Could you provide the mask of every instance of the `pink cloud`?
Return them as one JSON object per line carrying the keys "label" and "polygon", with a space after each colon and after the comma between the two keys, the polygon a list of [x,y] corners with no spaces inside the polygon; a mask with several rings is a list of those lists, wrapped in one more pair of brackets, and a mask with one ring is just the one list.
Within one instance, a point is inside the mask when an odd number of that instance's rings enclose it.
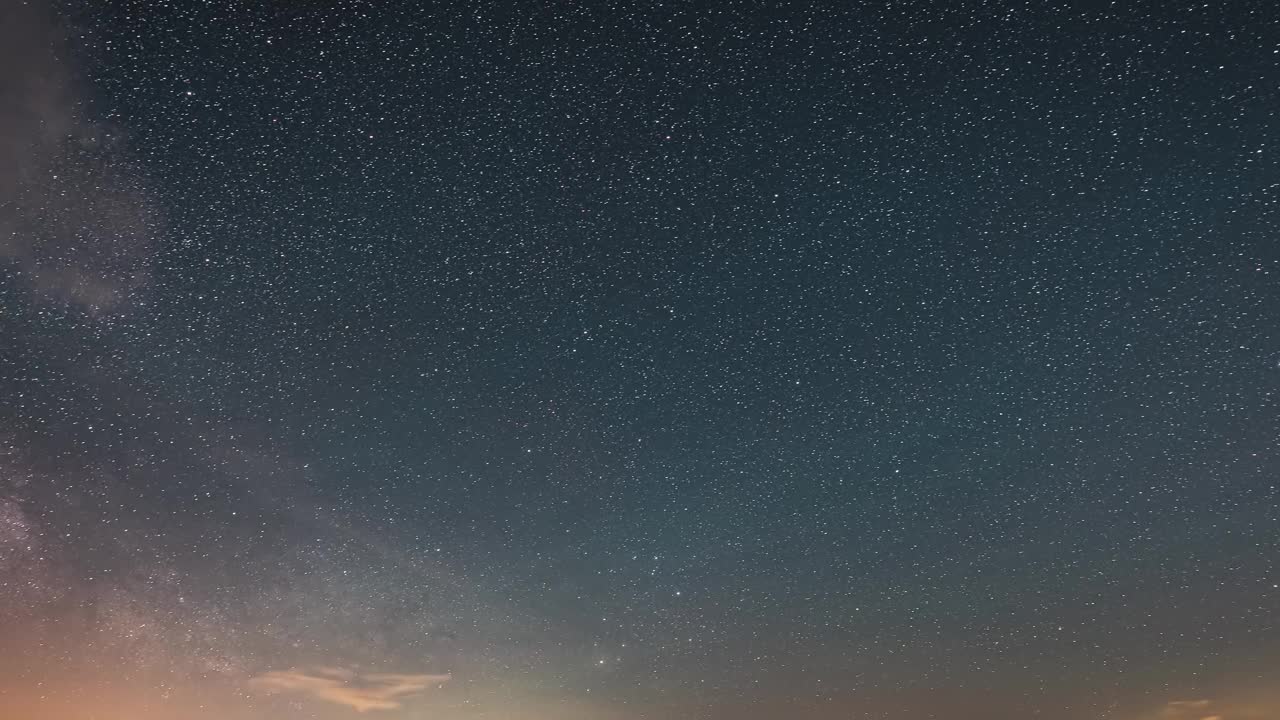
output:
{"label": "pink cloud", "polygon": [[349,707],[359,712],[374,710],[393,710],[401,707],[404,700],[414,697],[433,685],[439,685],[451,680],[450,674],[359,673],[349,669],[333,667],[318,667],[268,672],[250,679],[252,687],[270,692],[280,692],[305,695],[324,701]]}

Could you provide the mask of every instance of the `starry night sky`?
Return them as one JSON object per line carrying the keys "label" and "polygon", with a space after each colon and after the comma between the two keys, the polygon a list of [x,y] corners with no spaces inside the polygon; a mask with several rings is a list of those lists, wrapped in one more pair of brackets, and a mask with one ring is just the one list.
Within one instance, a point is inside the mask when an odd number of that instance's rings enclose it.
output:
{"label": "starry night sky", "polygon": [[586,2],[50,2],[0,1],[0,716],[24,720],[487,720],[1140,720],[1274,720],[1280,713],[1280,364],[1280,11],[1270,2]]}

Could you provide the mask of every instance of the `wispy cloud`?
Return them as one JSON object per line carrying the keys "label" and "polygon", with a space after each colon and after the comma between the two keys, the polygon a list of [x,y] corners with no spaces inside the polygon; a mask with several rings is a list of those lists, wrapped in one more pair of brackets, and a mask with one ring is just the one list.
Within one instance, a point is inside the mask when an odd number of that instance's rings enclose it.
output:
{"label": "wispy cloud", "polygon": [[1197,699],[1193,700],[1177,700],[1168,702],[1163,709],[1162,714],[1167,717],[1175,717],[1180,718],[1200,715],[1210,707],[1211,701],[1207,699]]}
{"label": "wispy cloud", "polygon": [[1273,691],[1252,691],[1236,690],[1221,697],[1172,700],[1138,717],[1142,720],[1272,720],[1280,717],[1280,697]]}
{"label": "wispy cloud", "polygon": [[310,696],[317,699],[349,707],[359,712],[374,710],[392,710],[401,707],[404,700],[414,697],[433,685],[439,685],[451,679],[449,674],[360,673],[345,668],[318,667],[267,672],[251,679],[251,685],[258,689],[273,692],[283,692]]}

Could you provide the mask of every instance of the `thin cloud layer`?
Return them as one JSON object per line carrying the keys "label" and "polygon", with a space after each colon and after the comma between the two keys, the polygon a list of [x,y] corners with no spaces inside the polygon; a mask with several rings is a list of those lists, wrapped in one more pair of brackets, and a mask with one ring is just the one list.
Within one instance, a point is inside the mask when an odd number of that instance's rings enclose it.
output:
{"label": "thin cloud layer", "polygon": [[1280,695],[1274,691],[1236,690],[1219,697],[1205,698],[1187,698],[1168,701],[1158,708],[1139,716],[1139,720],[1273,720],[1280,717]]}
{"label": "thin cloud layer", "polygon": [[431,686],[445,683],[452,677],[447,674],[415,674],[377,673],[363,674],[344,668],[321,667],[317,668],[271,671],[251,679],[251,685],[260,690],[305,695],[320,700],[349,707],[359,712],[374,710],[393,710],[401,707],[404,701],[418,695]]}

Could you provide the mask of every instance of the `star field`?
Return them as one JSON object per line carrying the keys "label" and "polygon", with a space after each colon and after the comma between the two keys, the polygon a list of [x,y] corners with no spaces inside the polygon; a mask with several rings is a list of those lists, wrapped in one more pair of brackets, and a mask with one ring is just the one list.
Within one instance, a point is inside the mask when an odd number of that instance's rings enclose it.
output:
{"label": "star field", "polygon": [[64,720],[435,718],[446,720],[830,719],[1261,720],[1280,714],[1280,445],[1280,117],[1280,14],[1268,3],[684,3],[114,2],[93,4],[0,0],[0,137],[0,716]]}

